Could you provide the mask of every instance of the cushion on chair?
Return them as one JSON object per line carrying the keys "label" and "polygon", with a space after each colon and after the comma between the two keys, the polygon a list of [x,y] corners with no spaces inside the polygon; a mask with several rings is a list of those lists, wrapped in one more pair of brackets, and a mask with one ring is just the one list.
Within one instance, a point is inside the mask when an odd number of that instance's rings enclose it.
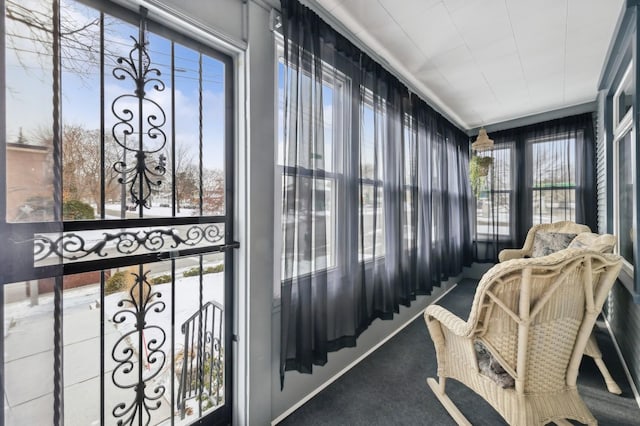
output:
{"label": "cushion on chair", "polygon": [[485,346],[480,341],[476,340],[474,343],[478,365],[480,373],[488,377],[503,388],[513,388],[515,385],[515,381],[502,367]]}
{"label": "cushion on chair", "polygon": [[587,248],[602,253],[612,253],[616,242],[615,237],[609,234],[600,234],[588,232],[584,232],[577,235],[571,242],[567,248]]}
{"label": "cushion on chair", "polygon": [[567,248],[572,241],[577,235],[573,233],[545,232],[536,232],[532,252],[532,257],[539,257],[548,255]]}

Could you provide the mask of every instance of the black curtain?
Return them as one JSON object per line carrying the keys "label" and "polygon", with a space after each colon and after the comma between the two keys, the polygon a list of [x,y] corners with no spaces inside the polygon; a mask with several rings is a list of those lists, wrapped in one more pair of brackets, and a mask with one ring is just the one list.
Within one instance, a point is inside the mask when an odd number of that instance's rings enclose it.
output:
{"label": "black curtain", "polygon": [[283,180],[281,315],[281,380],[288,369],[311,374],[312,366],[326,363],[328,352],[355,345],[357,336],[375,319],[391,319],[401,305],[408,306],[417,295],[430,294],[434,285],[461,272],[463,266],[471,261],[472,250],[469,211],[471,196],[467,177],[468,137],[406,88],[400,81],[330,27],[311,11],[294,0],[282,0],[282,17],[284,41],[284,74],[281,84],[283,154],[281,164]]}
{"label": "black curtain", "polygon": [[493,150],[479,153],[484,156],[492,156],[494,160],[484,190],[479,193],[476,199],[476,219],[474,260],[496,263],[499,251],[505,248],[521,247],[531,226],[535,224],[568,220],[588,225],[592,230],[597,230],[596,168],[593,114],[586,113],[522,127],[490,133],[495,144]]}

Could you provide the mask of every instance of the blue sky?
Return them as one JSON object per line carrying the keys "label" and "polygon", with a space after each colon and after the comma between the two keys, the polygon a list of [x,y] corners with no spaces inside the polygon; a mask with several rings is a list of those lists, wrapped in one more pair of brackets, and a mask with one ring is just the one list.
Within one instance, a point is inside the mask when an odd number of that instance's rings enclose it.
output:
{"label": "blue sky", "polygon": [[[31,142],[41,128],[52,128],[52,99],[51,56],[33,53],[40,48],[31,41],[25,26],[7,21],[7,31],[17,33],[16,43],[19,52],[7,48],[6,57],[7,111],[7,142],[15,142],[21,129],[27,140]],[[198,52],[186,47],[175,45],[175,88],[171,87],[170,50],[170,40],[149,33],[149,49],[152,65],[161,71],[160,79],[166,84],[163,92],[155,91],[151,85],[147,86],[147,96],[161,106],[168,118],[162,129],[167,136],[167,150],[171,144],[171,95],[173,89],[176,107],[176,143],[187,145],[196,162],[198,158],[199,120],[199,93]],[[62,62],[69,64],[71,56],[82,61],[86,72],[83,76],[65,70],[62,79],[62,122],[68,125],[78,125],[90,130],[100,128],[100,104],[99,53],[90,54],[85,50],[75,48],[68,50]],[[223,168],[224,154],[224,64],[210,57],[203,57],[203,160],[205,168]],[[112,100],[124,93],[133,94],[134,86],[132,79],[120,81],[113,77],[112,68],[116,65],[114,55],[107,57],[105,79],[105,128],[108,133],[117,120],[111,110]],[[128,54],[133,42],[128,36],[138,36],[138,28],[109,17],[105,32],[105,45],[108,51],[116,56]],[[63,1],[63,18],[82,23],[87,22],[99,16],[97,12],[72,0]],[[93,26],[78,36],[88,45],[98,45],[99,35],[97,26]],[[120,100],[120,108],[137,106],[137,101],[133,98]],[[42,8],[42,2],[30,0],[24,2],[27,7]],[[144,116],[154,113],[154,106],[146,101]]]}

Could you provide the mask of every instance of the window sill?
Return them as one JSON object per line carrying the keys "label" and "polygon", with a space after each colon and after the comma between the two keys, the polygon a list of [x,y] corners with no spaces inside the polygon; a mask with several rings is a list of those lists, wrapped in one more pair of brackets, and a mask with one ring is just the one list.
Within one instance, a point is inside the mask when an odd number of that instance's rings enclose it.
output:
{"label": "window sill", "polygon": [[[496,240],[495,239],[489,236],[480,236],[473,240],[476,243],[492,243]],[[510,242],[512,239],[512,237],[508,235],[499,235],[497,239],[498,241],[503,242]]]}

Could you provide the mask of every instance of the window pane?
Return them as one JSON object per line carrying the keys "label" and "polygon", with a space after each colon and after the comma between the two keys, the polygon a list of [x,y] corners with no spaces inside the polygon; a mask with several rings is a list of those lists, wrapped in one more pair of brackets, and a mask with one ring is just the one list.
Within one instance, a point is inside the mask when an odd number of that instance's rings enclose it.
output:
{"label": "window pane", "polygon": [[478,198],[476,208],[477,231],[478,235],[492,235],[496,234],[502,236],[510,236],[510,216],[511,196],[511,192],[494,192],[484,197]]}
{"label": "window pane", "polygon": [[373,99],[367,99],[362,108],[360,146],[360,172],[361,178],[368,179],[383,179],[383,164],[382,139],[386,137],[386,109],[379,99],[376,100],[376,109],[374,112]]}
{"label": "window pane", "polygon": [[562,187],[575,186],[575,138],[562,139],[544,142],[537,142],[532,144],[532,158],[533,188],[554,187]]}
{"label": "window pane", "polygon": [[405,115],[403,126],[404,146],[404,154],[403,158],[404,168],[404,181],[405,185],[413,184],[417,177],[416,171],[417,159],[415,145],[416,133],[414,127],[414,122],[412,117]]}
{"label": "window pane", "polygon": [[374,113],[373,108],[368,105],[364,105],[362,109],[363,114],[362,115],[360,153],[360,172],[361,178],[370,179],[376,179],[376,174],[375,165],[376,159],[375,144]]}
{"label": "window pane", "polygon": [[544,223],[550,223],[560,221],[575,221],[575,187],[569,187],[565,189],[542,189],[533,191],[533,224]]}
{"label": "window pane", "polygon": [[225,122],[226,118],[225,97],[225,66],[221,61],[203,55],[202,90],[203,101],[202,156],[202,177],[203,215],[225,215],[225,169],[224,165],[225,159]]}
{"label": "window pane", "polygon": [[383,189],[381,185],[371,185],[363,184],[360,209],[359,244],[360,248],[359,253],[360,260],[365,260],[384,255],[385,251],[384,231],[385,227],[384,223],[383,206]]}
{"label": "window pane", "polygon": [[5,69],[1,71],[5,73],[6,83],[5,92],[7,108],[4,109],[6,129],[4,136],[6,144],[2,149],[6,149],[6,182],[7,206],[5,214],[7,222],[30,222],[49,221],[54,219],[54,186],[52,132],[53,126],[52,55],[50,36],[52,29],[52,11],[50,2],[29,1],[7,3],[5,12],[6,16],[15,16],[17,7],[26,14],[26,19],[36,19],[41,27],[25,23],[18,19],[6,19]]}
{"label": "window pane", "polygon": [[413,247],[415,244],[415,231],[413,223],[416,219],[415,217],[416,213],[414,210],[413,190],[411,189],[404,189],[404,210],[403,236],[405,243],[405,247]]}
{"label": "window pane", "polygon": [[633,234],[635,230],[633,223],[633,197],[634,191],[632,161],[631,138],[631,134],[629,131],[618,143],[617,158],[618,162],[617,179],[618,187],[616,193],[618,194],[617,205],[617,232],[619,240],[619,253],[629,262],[633,264]]}
{"label": "window pane", "polygon": [[631,72],[628,70],[624,80],[620,83],[619,92],[616,96],[615,100],[617,111],[617,116],[618,117],[614,118],[616,127],[622,121],[625,116],[630,110],[632,106],[634,87],[635,87]]}
{"label": "window pane", "polygon": [[532,157],[532,194],[533,224],[544,223],[549,223],[566,220],[575,221],[575,145],[576,139],[568,136],[564,138],[532,143],[531,147]]}
{"label": "window pane", "polygon": [[513,186],[513,170],[512,166],[513,154],[513,143],[508,143],[499,146],[488,152],[481,152],[482,156],[488,156],[493,158],[493,163],[486,178],[486,186],[481,185],[476,201],[476,230],[479,237],[497,235],[507,237],[511,235],[511,193]]}
{"label": "window pane", "polygon": [[284,175],[283,181],[289,194],[284,194],[285,197],[295,198],[294,204],[296,208],[284,212],[282,235],[283,241],[282,278],[286,279],[326,269],[334,264],[334,250],[335,218],[336,214],[333,193],[334,184],[333,180],[288,176]]}

